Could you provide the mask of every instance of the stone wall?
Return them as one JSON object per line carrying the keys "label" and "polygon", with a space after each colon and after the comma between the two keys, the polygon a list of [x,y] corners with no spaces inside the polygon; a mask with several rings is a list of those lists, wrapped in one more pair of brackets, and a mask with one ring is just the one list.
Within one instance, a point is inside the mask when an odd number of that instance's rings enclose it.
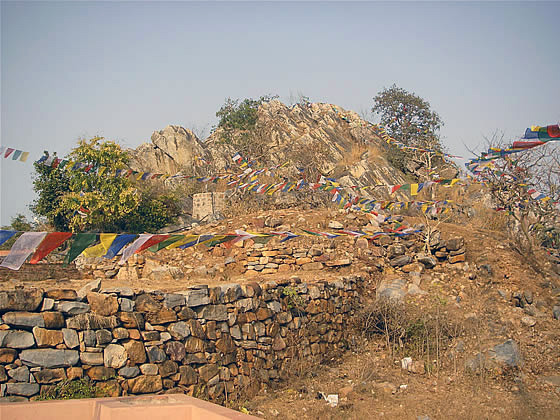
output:
{"label": "stone wall", "polygon": [[60,289],[44,291],[37,289],[19,289],[0,292],[0,395],[34,399],[60,381],[89,377],[97,387],[112,396],[148,393],[182,392],[206,396],[216,402],[263,384],[272,384],[286,378],[297,363],[317,363],[325,357],[346,347],[353,312],[358,308],[362,278],[346,277],[337,280],[303,283],[297,278],[275,282],[223,285],[218,287],[196,286],[179,293],[138,292],[125,287],[99,290],[100,282],[95,280],[79,291]]}

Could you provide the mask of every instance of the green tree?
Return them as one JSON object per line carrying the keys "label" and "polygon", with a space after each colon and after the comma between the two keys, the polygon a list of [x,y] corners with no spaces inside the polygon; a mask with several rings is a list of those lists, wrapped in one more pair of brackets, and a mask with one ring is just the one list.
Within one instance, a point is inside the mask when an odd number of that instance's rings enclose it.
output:
{"label": "green tree", "polygon": [[254,137],[254,132],[257,125],[258,117],[258,109],[262,104],[278,98],[278,95],[264,95],[257,99],[247,98],[243,100],[227,98],[221,108],[215,113],[219,120],[217,127],[220,131],[220,136],[223,142],[238,147],[238,151],[248,153],[250,152],[251,137]]}
{"label": "green tree", "polygon": [[[120,231],[138,232],[160,229],[171,222],[177,211],[172,196],[156,197],[152,194],[142,195],[142,191],[131,178],[115,176],[115,171],[127,168],[129,156],[116,142],[106,141],[101,137],[95,137],[89,140],[79,140],[78,144],[57,168],[39,162],[35,163],[36,176],[33,186],[39,197],[31,207],[35,214],[43,217],[58,230],[119,232]],[[87,166],[87,168],[71,169],[75,161]]]}
{"label": "green tree", "polygon": [[[382,125],[386,128],[388,134],[405,145],[442,151],[442,146],[440,140],[439,131],[443,125],[443,121],[437,113],[431,109],[429,102],[420,97],[394,85],[389,88],[385,88],[373,98],[374,102],[372,112],[378,116]],[[410,151],[403,151],[392,145],[389,148],[389,160],[402,171],[411,171],[407,161],[411,160],[428,169],[428,174],[435,163],[442,160],[433,154]]]}

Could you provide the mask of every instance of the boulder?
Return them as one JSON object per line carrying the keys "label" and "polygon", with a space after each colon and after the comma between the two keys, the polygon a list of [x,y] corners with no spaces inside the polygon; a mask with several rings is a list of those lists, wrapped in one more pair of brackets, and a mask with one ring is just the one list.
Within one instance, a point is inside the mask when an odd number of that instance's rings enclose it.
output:
{"label": "boulder", "polygon": [[418,254],[417,257],[417,261],[422,264],[427,268],[430,269],[435,267],[437,263],[437,261],[433,256],[425,254]]}
{"label": "boulder", "polygon": [[173,323],[169,325],[167,329],[173,338],[178,339],[176,340],[181,340],[185,338],[191,334],[191,332],[189,326],[187,323],[188,322],[181,321],[174,323]]}
{"label": "boulder", "polygon": [[32,333],[26,331],[12,330],[0,330],[0,347],[5,347],[15,349],[24,349],[35,346],[35,341],[34,337]]}
{"label": "boulder", "polygon": [[118,300],[116,296],[105,294],[98,293],[94,292],[89,292],[86,296],[88,302],[90,306],[92,311],[97,314],[103,316],[107,316],[114,315],[118,312],[119,308]]}
{"label": "boulder", "polygon": [[448,251],[456,251],[464,247],[464,238],[462,237],[455,237],[447,240],[446,241],[446,245],[445,245]]}
{"label": "boulder", "polygon": [[128,384],[129,392],[133,394],[155,393],[163,389],[161,376],[157,375],[152,376],[142,375],[135,378],[128,380]]}
{"label": "boulder", "polygon": [[120,345],[116,344],[109,344],[104,350],[103,354],[104,366],[117,369],[123,367],[126,363],[128,359],[127,353],[124,347]]}
{"label": "boulder", "polygon": [[23,312],[6,312],[2,317],[3,322],[11,326],[18,327],[45,327],[44,319],[41,313]]}
{"label": "boulder", "polygon": [[20,358],[24,364],[31,366],[38,366],[46,368],[69,367],[76,365],[78,363],[79,357],[78,351],[72,350],[46,349],[29,349],[21,351]]}
{"label": "boulder", "polygon": [[11,291],[0,291],[0,312],[15,311],[36,311],[40,306],[42,302],[44,293],[42,289],[18,289]]}

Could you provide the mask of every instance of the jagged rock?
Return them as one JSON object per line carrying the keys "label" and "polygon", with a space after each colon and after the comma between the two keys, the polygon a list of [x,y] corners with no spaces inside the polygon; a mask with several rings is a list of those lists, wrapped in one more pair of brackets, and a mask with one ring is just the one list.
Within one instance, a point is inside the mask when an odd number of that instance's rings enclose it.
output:
{"label": "jagged rock", "polygon": [[88,302],[91,308],[92,312],[102,316],[107,316],[114,315],[118,312],[119,308],[117,297],[111,295],[98,293],[94,292],[89,292],[86,296]]}
{"label": "jagged rock", "polygon": [[153,313],[146,313],[146,321],[153,325],[165,324],[176,321],[177,317],[176,312],[171,309],[163,308],[157,312]]}
{"label": "jagged rock", "polygon": [[43,300],[42,308],[41,306],[41,311],[49,311],[53,310],[55,302],[55,299],[45,298]]}
{"label": "jagged rock", "polygon": [[43,289],[18,289],[11,291],[0,291],[0,312],[13,311],[36,311],[42,303],[43,297]]}
{"label": "jagged rock", "polygon": [[2,317],[3,322],[9,325],[17,327],[45,327],[45,323],[42,313],[21,312],[6,312]]}
{"label": "jagged rock", "polygon": [[214,364],[208,364],[199,368],[199,375],[201,379],[205,382],[209,382],[208,381],[219,373],[219,369],[218,365]]}
{"label": "jagged rock", "polygon": [[426,268],[430,269],[436,267],[437,263],[436,259],[430,255],[422,254],[418,254],[417,257],[417,261],[423,264]]}
{"label": "jagged rock", "polygon": [[153,375],[148,376],[146,375],[142,375],[135,378],[128,380],[129,391],[134,394],[149,393],[154,393],[162,390],[162,378],[158,375]]}
{"label": "jagged rock", "polygon": [[100,289],[101,285],[101,281],[99,278],[88,283],[81,288],[77,293],[78,298],[81,300],[85,299],[87,293],[92,292],[98,292]]}
{"label": "jagged rock", "polygon": [[10,330],[2,330],[0,333],[0,347],[6,347],[16,349],[23,349],[35,346],[35,341],[34,337],[32,333],[26,331]]}
{"label": "jagged rock", "polygon": [[387,251],[387,258],[392,259],[396,257],[404,255],[406,251],[406,248],[401,244],[396,244],[388,246]]}
{"label": "jagged rock", "polygon": [[396,267],[400,267],[409,264],[411,261],[411,257],[407,255],[403,255],[395,257],[391,260],[390,261],[391,266]]}
{"label": "jagged rock", "polygon": [[128,283],[133,283],[137,281],[138,281],[139,277],[137,268],[133,266],[124,266],[119,269],[119,270],[116,276],[116,278],[119,282]]}
{"label": "jagged rock", "polygon": [[30,366],[38,366],[47,368],[68,367],[74,366],[78,363],[79,357],[78,351],[72,350],[44,349],[29,349],[21,351],[20,355],[20,359],[26,364]]}
{"label": "jagged rock", "polygon": [[465,364],[468,369],[475,371],[485,367],[496,365],[499,366],[504,366],[517,367],[521,366],[523,362],[517,343],[514,340],[510,339],[505,342],[497,345],[485,352],[477,354],[473,359],[468,360]]}

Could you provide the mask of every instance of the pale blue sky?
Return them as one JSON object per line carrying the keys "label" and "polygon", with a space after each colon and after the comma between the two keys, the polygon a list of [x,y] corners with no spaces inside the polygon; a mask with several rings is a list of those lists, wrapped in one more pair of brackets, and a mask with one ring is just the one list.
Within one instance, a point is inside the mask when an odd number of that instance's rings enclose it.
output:
{"label": "pale blue sky", "polygon": [[67,154],[79,137],[100,134],[131,148],[149,140],[152,132],[171,124],[200,127],[215,124],[215,113],[227,97],[255,97],[267,93],[277,93],[287,103],[290,93],[303,93],[315,101],[333,103],[358,112],[371,107],[373,95],[394,83],[427,99],[446,123],[442,133],[448,149],[454,154],[468,155],[463,144],[475,147],[482,143],[481,138],[499,128],[512,138],[521,135],[530,124],[551,124],[560,121],[559,2],[435,3],[315,3],[65,2],[1,2],[1,144],[32,152],[28,163],[0,159],[0,223],[5,224],[18,212],[28,213],[27,206],[34,198],[31,180],[32,162],[46,150]]}

